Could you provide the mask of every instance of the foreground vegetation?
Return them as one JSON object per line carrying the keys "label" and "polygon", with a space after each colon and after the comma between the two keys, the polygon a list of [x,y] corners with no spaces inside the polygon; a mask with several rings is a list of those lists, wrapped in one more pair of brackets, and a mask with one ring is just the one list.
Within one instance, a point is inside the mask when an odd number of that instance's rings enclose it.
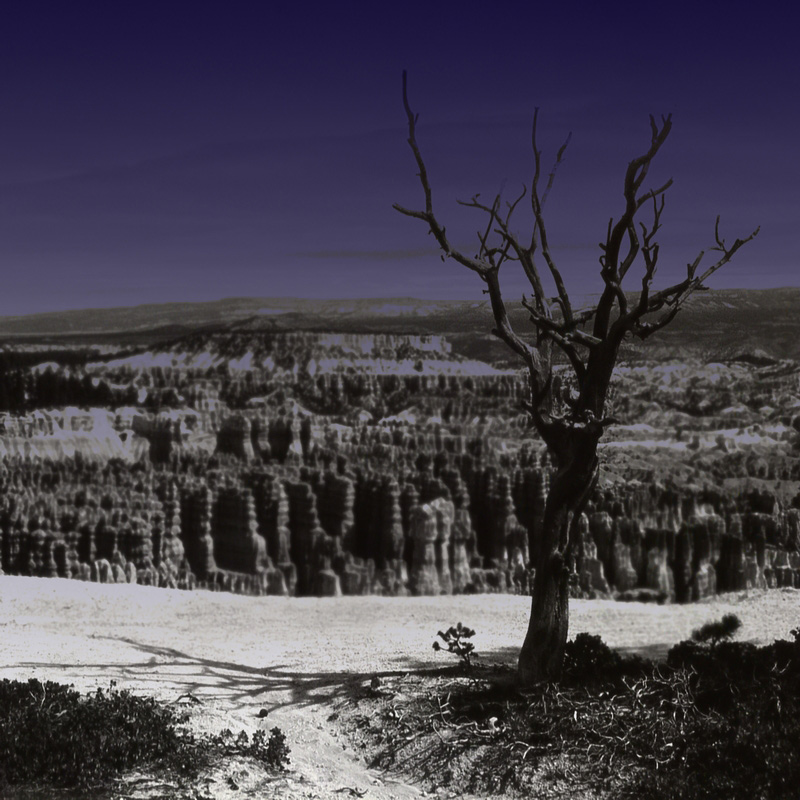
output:
{"label": "foreground vegetation", "polygon": [[[462,625],[441,631],[441,658],[456,664],[453,668],[377,675],[338,702],[332,723],[345,730],[374,766],[393,769],[427,788],[446,787],[452,795],[503,793],[506,798],[527,797],[696,799],[709,798],[796,800],[800,777],[800,632],[765,647],[730,641],[739,621],[730,615],[699,628],[691,639],[676,645],[661,664],[613,652],[596,636],[581,634],[567,646],[563,680],[519,692],[512,670],[490,665],[470,647],[473,630]],[[63,685],[33,681],[0,683],[0,797],[64,797],[49,787],[72,787],[80,797],[120,797],[130,772],[164,777],[157,797],[212,797],[222,787],[239,793],[239,772],[217,773],[214,794],[182,789],[199,786],[207,768],[246,756],[274,771],[286,763],[287,746],[280,732],[195,738],[186,727],[184,709],[110,688],[84,696]]]}
{"label": "foreground vegetation", "polygon": [[369,755],[374,766],[392,768],[431,786],[446,786],[456,793],[504,793],[508,796],[639,798],[697,800],[722,797],[741,800],[797,798],[800,773],[800,630],[792,631],[792,641],[777,641],[766,647],[724,640],[736,627],[729,619],[672,648],[665,663],[656,664],[637,657],[624,657],[608,648],[599,637],[581,634],[568,644],[562,681],[542,684],[524,693],[515,688],[513,673],[494,667],[459,666],[453,670],[375,681],[357,703],[337,709],[337,716],[353,738]]}
{"label": "foreground vegetation", "polygon": [[164,705],[151,698],[137,697],[112,685],[108,690],[98,689],[94,694],[84,695],[62,684],[32,679],[26,682],[3,680],[0,684],[0,793],[12,786],[22,786],[33,783],[88,791],[104,787],[134,769],[149,769],[190,779],[218,759],[233,755],[250,757],[272,770],[282,770],[288,761],[288,750],[283,733],[275,727],[269,736],[259,729],[251,738],[245,731],[236,736],[227,729],[216,736],[197,738],[184,726],[186,714],[172,706]]}

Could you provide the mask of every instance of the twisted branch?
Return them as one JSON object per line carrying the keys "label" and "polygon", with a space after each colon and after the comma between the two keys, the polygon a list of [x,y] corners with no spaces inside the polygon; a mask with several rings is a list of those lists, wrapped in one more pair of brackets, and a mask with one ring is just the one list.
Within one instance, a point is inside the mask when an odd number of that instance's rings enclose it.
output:
{"label": "twisted branch", "polygon": [[[531,377],[531,403],[527,404],[533,423],[548,446],[555,445],[566,429],[582,428],[594,435],[612,422],[603,416],[608,387],[620,344],[627,333],[644,339],[669,324],[693,293],[705,289],[705,282],[758,234],[759,229],[728,246],[720,234],[720,222],[717,216],[712,251],[720,255],[701,272],[704,250],[687,267],[686,279],[658,291],[651,290],[661,251],[657,240],[671,179],[657,187],[642,191],[650,166],[672,130],[671,115],[650,119],[650,143],[647,150],[628,164],[623,185],[624,211],[616,221],[611,217],[601,250],[600,265],[604,288],[597,305],[575,312],[563,278],[554,260],[543,210],[572,135],[560,146],[542,192],[542,154],[537,143],[538,107],[534,114],[531,138],[535,169],[529,193],[534,224],[527,247],[511,229],[513,215],[528,192],[525,186],[517,197],[503,206],[501,192],[487,205],[478,194],[459,204],[486,214],[486,226],[477,232],[478,252],[472,257],[453,247],[434,212],[431,186],[416,136],[417,115],[412,112],[407,96],[407,75],[403,71],[403,102],[408,124],[408,142],[416,162],[425,202],[423,210],[412,210],[393,204],[401,214],[424,221],[444,254],[479,275],[486,286],[495,323],[493,333],[524,361]],[[513,328],[501,290],[499,270],[507,262],[519,263],[531,287],[531,297],[521,299],[536,334],[534,343],[529,343]],[[579,393],[566,418],[553,415],[551,348],[554,344],[564,353],[577,379]],[[621,284],[640,256],[643,263],[639,296],[629,298]],[[556,297],[547,297],[535,257],[539,249],[556,288]],[[649,222],[638,221],[637,214],[649,203],[653,212]],[[591,332],[583,330],[591,322]]]}

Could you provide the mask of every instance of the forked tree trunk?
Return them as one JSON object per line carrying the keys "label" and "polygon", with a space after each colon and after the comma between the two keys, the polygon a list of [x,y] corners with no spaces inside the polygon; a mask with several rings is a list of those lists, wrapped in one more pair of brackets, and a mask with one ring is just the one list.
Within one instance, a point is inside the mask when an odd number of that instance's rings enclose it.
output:
{"label": "forked tree trunk", "polygon": [[520,653],[518,665],[518,680],[524,686],[556,679],[560,676],[569,626],[569,590],[573,537],[577,528],[574,522],[583,509],[596,482],[598,469],[595,441],[571,442],[567,447],[570,457],[565,466],[558,470],[551,485],[546,504],[544,518],[533,560],[535,571],[531,602],[531,611],[527,633]]}

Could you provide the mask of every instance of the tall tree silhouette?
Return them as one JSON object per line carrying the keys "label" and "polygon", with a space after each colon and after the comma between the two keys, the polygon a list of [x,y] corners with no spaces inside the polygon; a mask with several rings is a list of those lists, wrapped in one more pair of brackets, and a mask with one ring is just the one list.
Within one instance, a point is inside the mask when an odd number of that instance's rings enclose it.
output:
{"label": "tall tree silhouette", "polygon": [[[671,115],[650,119],[650,142],[646,151],[629,163],[624,176],[624,205],[618,218],[610,218],[599,258],[603,289],[597,304],[576,310],[550,246],[543,209],[570,140],[568,136],[546,177],[542,170],[542,154],[537,143],[538,108],[534,113],[532,131],[533,175],[530,187],[508,203],[499,194],[488,204],[476,195],[461,204],[484,214],[485,224],[478,233],[477,253],[470,255],[453,246],[434,210],[430,180],[417,140],[418,117],[409,106],[405,71],[403,75],[403,101],[408,123],[408,142],[415,159],[425,204],[418,210],[393,205],[398,212],[425,223],[444,255],[476,274],[486,287],[494,319],[494,332],[520,359],[529,373],[530,399],[525,405],[534,427],[549,451],[555,468],[548,493],[542,526],[531,546],[531,559],[535,569],[529,626],[519,657],[518,674],[522,684],[554,679],[560,674],[569,621],[569,582],[576,541],[578,519],[598,480],[598,441],[613,420],[606,414],[609,386],[624,337],[646,339],[670,323],[694,292],[707,288],[704,283],[758,233],[758,229],[729,245],[721,236],[717,216],[713,245],[688,264],[685,279],[656,291],[652,286],[660,253],[657,237],[671,180],[655,188],[643,188],[651,164],[668,137],[672,127]],[[522,299],[530,321],[530,329],[525,335],[512,326],[501,288],[500,271],[505,264],[523,270],[530,292]],[[554,356],[559,350],[571,368],[576,390],[563,393],[553,375]],[[532,212],[532,228],[524,238],[512,228],[512,218],[527,196]],[[628,294],[621,285],[634,267],[639,278],[637,294]],[[548,279],[556,294],[546,293],[544,280]]]}

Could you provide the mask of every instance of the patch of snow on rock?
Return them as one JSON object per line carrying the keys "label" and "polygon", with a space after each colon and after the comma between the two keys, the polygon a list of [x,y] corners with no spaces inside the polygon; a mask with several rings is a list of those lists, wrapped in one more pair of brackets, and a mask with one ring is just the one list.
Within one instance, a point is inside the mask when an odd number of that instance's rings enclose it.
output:
{"label": "patch of snow on rock", "polygon": [[252,352],[247,352],[244,356],[238,359],[232,359],[228,362],[231,370],[251,371],[253,368],[252,362],[253,358]]}

